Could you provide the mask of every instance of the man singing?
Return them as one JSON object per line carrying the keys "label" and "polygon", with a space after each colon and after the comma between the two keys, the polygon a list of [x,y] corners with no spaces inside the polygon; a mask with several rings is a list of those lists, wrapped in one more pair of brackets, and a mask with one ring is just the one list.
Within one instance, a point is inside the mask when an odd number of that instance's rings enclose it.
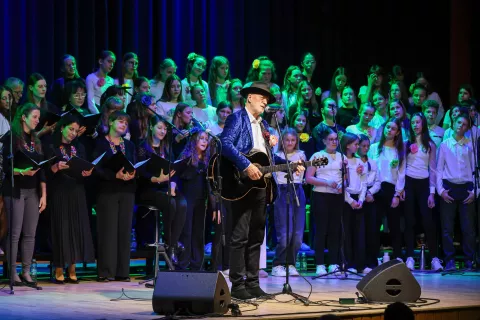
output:
{"label": "man singing", "polygon": [[[259,269],[260,247],[264,239],[267,195],[265,189],[252,189],[246,196],[232,203],[232,228],[229,277],[232,284],[231,297],[243,300],[268,296],[259,286]],[[262,177],[262,172],[243,155],[255,151],[264,152],[273,161],[271,149],[273,142],[266,140],[269,136],[267,123],[260,117],[267,105],[275,102],[275,98],[271,93],[267,84],[263,82],[250,82],[245,85],[241,92],[246,101],[245,108],[231,115],[227,119],[221,137],[222,147],[222,155],[234,163],[239,171],[245,171],[250,179],[257,180]],[[304,166],[298,166],[297,171],[304,171]],[[277,163],[285,162],[281,159],[276,157]]]}

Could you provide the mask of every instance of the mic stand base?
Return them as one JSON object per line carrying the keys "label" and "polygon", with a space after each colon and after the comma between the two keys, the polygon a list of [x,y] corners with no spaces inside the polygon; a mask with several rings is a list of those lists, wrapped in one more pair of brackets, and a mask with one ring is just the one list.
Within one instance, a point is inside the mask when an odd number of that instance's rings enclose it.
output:
{"label": "mic stand base", "polygon": [[[319,275],[312,277],[312,280],[321,279],[329,279],[348,280],[359,280],[361,279],[348,278],[348,275],[354,275],[361,278],[365,277],[361,274],[349,271],[350,270],[345,270],[339,269],[336,271],[331,272],[321,275]],[[334,278],[329,278],[327,277],[331,275],[334,275]],[[340,272],[341,274],[341,276],[337,276],[336,274]]]}

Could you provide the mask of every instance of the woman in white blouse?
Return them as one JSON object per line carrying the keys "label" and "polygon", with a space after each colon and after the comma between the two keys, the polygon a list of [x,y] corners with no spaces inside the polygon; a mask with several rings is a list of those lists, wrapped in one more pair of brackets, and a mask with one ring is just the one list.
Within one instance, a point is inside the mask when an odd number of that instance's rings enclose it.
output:
{"label": "woman in white blouse", "polygon": [[406,168],[405,191],[405,229],[404,234],[406,246],[406,265],[410,270],[414,270],[415,262],[413,258],[414,250],[414,229],[416,222],[415,220],[417,204],[420,210],[420,215],[422,218],[422,224],[425,231],[429,250],[432,257],[431,268],[436,271],[444,269],[443,268],[438,257],[438,248],[436,244],[436,230],[432,215],[432,209],[435,205],[436,161],[436,147],[430,136],[427,121],[424,115],[421,112],[412,114],[410,132],[411,138],[406,147]]}
{"label": "woman in white blouse", "polygon": [[397,118],[389,118],[385,124],[382,135],[379,142],[372,145],[368,154],[368,157],[375,161],[378,168],[379,178],[381,185],[377,198],[377,224],[379,229],[383,216],[387,216],[393,249],[393,257],[401,261],[402,249],[402,240],[400,226],[400,222],[401,212],[399,207],[400,203],[400,198],[404,199],[405,171],[405,156],[401,121]]}

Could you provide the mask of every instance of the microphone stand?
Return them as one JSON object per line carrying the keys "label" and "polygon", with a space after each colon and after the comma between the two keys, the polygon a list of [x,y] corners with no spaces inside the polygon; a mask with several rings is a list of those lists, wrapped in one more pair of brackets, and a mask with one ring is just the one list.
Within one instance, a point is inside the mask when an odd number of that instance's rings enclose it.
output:
{"label": "microphone stand", "polygon": [[[345,198],[345,191],[346,187],[345,180],[346,173],[345,172],[346,167],[344,163],[345,159],[345,155],[343,151],[339,140],[338,146],[339,151],[341,155],[341,165],[342,187],[342,205],[340,208],[340,214],[341,236],[340,256],[341,262],[340,267],[341,268],[325,274],[312,277],[313,280],[320,278],[324,278],[328,279],[327,276],[334,275],[338,272],[342,273],[344,276],[339,278],[335,276],[335,279],[345,280],[349,280],[348,274],[352,274],[362,278],[364,277],[361,274],[354,272],[349,271],[346,267],[347,267],[348,261],[346,261],[345,252],[345,233],[343,217],[344,212]],[[338,137],[338,126],[335,117],[337,113],[334,113],[333,120],[335,125],[335,129]],[[351,280],[356,280],[355,278]]]}
{"label": "microphone stand", "polygon": [[[286,249],[287,253],[286,253],[284,266],[286,271],[286,278],[282,291],[272,295],[275,296],[283,294],[289,295],[296,299],[300,301],[306,306],[310,305],[308,298],[293,292],[289,282],[289,275],[288,254],[291,250],[291,239],[289,229],[290,202],[292,197],[292,191],[294,197],[296,206],[299,207],[300,205],[295,186],[293,178],[293,174],[290,165],[287,165],[287,172],[285,176],[287,180],[286,197],[286,213],[285,217],[286,223],[286,239],[287,237]],[[279,138],[282,148],[285,159],[289,163],[288,157],[281,134],[279,123],[275,111],[273,114],[273,119],[275,120],[276,128],[280,138]],[[293,210],[292,211],[292,220],[294,219]]]}

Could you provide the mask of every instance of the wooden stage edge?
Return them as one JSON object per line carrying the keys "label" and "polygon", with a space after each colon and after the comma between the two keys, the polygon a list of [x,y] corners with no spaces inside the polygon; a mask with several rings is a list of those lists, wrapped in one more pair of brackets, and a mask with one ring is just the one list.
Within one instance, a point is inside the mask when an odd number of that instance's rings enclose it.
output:
{"label": "wooden stage edge", "polygon": [[[16,287],[14,295],[8,295],[8,286],[0,291],[0,320],[21,319],[67,319],[71,320],[82,319],[162,319],[161,315],[154,314],[151,301],[153,290],[144,287],[135,280],[129,283],[112,282],[108,283],[98,283],[94,281],[83,281],[79,284],[56,285],[45,282],[40,283],[44,290],[38,291],[24,287]],[[312,292],[310,299],[313,303],[308,306],[293,302],[288,295],[277,296],[275,300],[259,302],[257,306],[241,304],[242,319],[318,319],[321,315],[332,313],[343,319],[367,320],[381,320],[385,304],[371,304],[339,305],[338,298],[355,298],[357,280],[323,279],[311,280],[312,273],[305,278],[312,284]],[[426,320],[480,320],[480,277],[478,273],[472,273],[461,275],[450,275],[414,273],[422,289],[421,297],[431,303],[438,299],[438,303],[427,305],[417,302],[413,308],[417,319]],[[261,288],[270,293],[281,291],[285,278],[270,277],[261,280]],[[310,291],[310,284],[302,277],[292,277],[290,283],[295,293],[308,296]],[[161,290],[169,290],[160,285]],[[230,312],[225,315],[232,318]]]}

